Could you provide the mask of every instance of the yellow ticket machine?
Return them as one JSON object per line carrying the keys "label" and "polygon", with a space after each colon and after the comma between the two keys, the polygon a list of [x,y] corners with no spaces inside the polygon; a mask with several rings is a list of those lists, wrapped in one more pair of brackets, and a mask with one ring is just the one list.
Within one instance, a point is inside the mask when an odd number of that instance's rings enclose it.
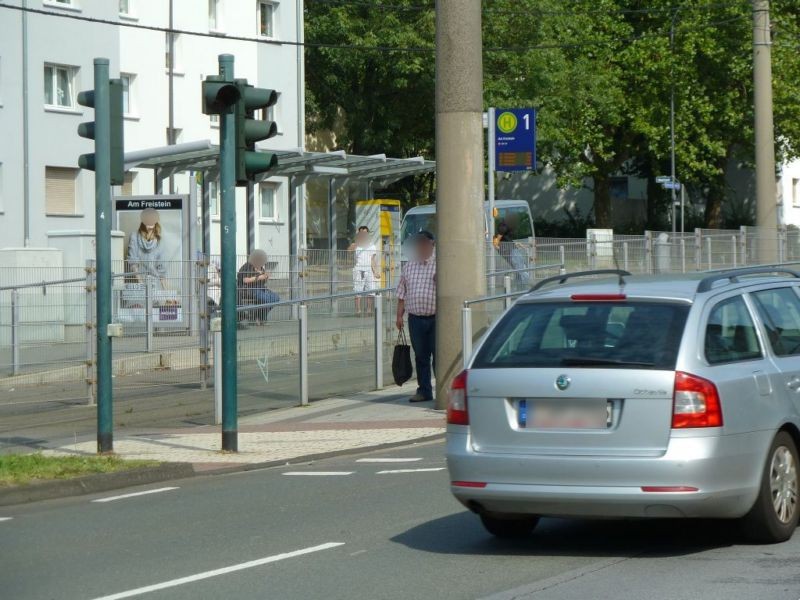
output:
{"label": "yellow ticket machine", "polygon": [[396,286],[400,273],[400,252],[401,248],[400,237],[402,216],[400,200],[391,199],[356,200],[356,227],[368,226],[371,236],[371,240],[375,245],[380,256],[381,272],[381,280],[378,284],[380,288]]}

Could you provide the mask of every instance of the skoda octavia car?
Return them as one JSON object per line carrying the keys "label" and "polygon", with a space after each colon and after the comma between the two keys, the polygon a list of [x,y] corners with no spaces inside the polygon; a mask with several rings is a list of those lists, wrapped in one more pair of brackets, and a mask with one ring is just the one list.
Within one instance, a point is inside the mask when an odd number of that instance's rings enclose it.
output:
{"label": "skoda octavia car", "polygon": [[786,541],[798,524],[798,446],[800,442],[800,274],[787,269],[767,267],[672,277],[637,277],[622,271],[585,272],[544,280],[516,302],[491,328],[477,346],[466,369],[453,382],[448,403],[447,456],[453,495],[477,515],[492,534],[506,538],[529,534],[541,516],[580,517],[674,517],[739,519],[750,539],[767,542]]}

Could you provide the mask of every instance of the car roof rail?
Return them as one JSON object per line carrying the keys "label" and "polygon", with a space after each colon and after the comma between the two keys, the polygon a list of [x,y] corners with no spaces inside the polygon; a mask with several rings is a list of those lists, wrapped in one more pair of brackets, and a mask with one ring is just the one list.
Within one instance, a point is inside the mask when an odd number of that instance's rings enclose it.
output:
{"label": "car roof rail", "polygon": [[733,269],[721,272],[718,272],[701,279],[698,285],[697,293],[709,292],[717,281],[728,281],[731,283],[738,283],[741,276],[777,274],[789,275],[795,278],[800,278],[800,273],[794,270],[785,267],[765,265],[767,266],[761,266]]}
{"label": "car roof rail", "polygon": [[584,277],[600,275],[618,275],[620,286],[625,284],[623,277],[632,275],[629,271],[618,269],[598,269],[592,270],[561,274],[543,279],[530,288],[530,292],[536,291],[552,283],[564,284],[569,279],[579,277]]}

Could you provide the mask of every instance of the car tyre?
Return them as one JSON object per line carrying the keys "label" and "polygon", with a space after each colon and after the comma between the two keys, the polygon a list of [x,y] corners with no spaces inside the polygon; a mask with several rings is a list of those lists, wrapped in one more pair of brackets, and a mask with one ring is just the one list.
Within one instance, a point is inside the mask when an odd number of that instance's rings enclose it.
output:
{"label": "car tyre", "polygon": [[749,541],[757,543],[777,543],[786,541],[791,537],[797,527],[800,516],[800,506],[798,506],[798,471],[800,467],[797,448],[792,437],[786,432],[779,432],[774,439],[769,451],[763,473],[759,493],[754,505],[746,516],[742,519],[743,531]]}
{"label": "car tyre", "polygon": [[529,536],[539,522],[539,516],[497,516],[482,514],[480,517],[483,525],[487,531],[496,537],[503,539],[522,539]]}

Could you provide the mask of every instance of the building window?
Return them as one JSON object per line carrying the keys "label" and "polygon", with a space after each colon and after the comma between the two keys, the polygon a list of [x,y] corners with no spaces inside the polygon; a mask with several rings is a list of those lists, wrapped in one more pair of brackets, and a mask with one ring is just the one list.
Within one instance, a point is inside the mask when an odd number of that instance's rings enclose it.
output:
{"label": "building window", "polygon": [[793,206],[800,207],[800,178],[794,178],[792,181],[792,190]]}
{"label": "building window", "polygon": [[124,178],[123,183],[121,187],[121,196],[130,196],[134,195],[134,181],[136,177],[136,173],[131,171],[124,173]]}
{"label": "building window", "polygon": [[47,215],[73,215],[77,214],[76,205],[76,180],[79,169],[58,167],[45,167],[45,211]]}
{"label": "building window", "polygon": [[218,181],[214,180],[208,182],[209,206],[209,214],[216,217],[219,213],[219,198],[220,192],[219,185]]}
{"label": "building window", "polygon": [[276,198],[278,185],[272,183],[259,183],[260,219],[273,221],[277,219],[276,208]]}
{"label": "building window", "polygon": [[75,108],[74,82],[77,69],[74,67],[49,64],[45,64],[44,69],[44,97],[46,106],[65,108]]}
{"label": "building window", "polygon": [[119,14],[125,16],[131,16],[132,12],[132,4],[133,0],[119,0]]}
{"label": "building window", "polygon": [[220,0],[208,0],[208,7],[209,31],[217,31],[221,30],[220,17],[219,13],[220,5]]}
{"label": "building window", "polygon": [[213,114],[209,116],[210,118],[210,122],[211,126],[215,127],[219,127],[219,123],[220,123],[218,114]]}
{"label": "building window", "polygon": [[133,104],[132,93],[135,76],[131,74],[120,74],[120,78],[122,82],[122,87],[123,115],[131,115],[135,112]]}
{"label": "building window", "polygon": [[274,19],[276,6],[273,2],[266,0],[258,0],[258,33],[262,36],[271,38],[275,36]]}

